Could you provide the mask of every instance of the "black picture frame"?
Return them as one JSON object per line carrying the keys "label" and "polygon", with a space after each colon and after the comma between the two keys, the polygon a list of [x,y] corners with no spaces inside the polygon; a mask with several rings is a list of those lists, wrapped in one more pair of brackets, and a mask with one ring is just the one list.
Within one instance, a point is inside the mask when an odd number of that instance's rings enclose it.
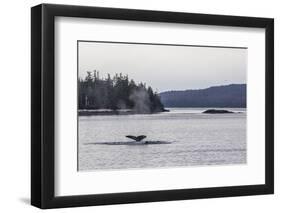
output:
{"label": "black picture frame", "polygon": [[[74,6],[47,4],[42,4],[31,8],[31,204],[42,209],[51,208],[84,206],[114,204],[148,202],[176,200],[206,198],[268,194],[274,193],[274,20],[270,18],[263,18],[215,15],[172,12],[139,10],[106,8],[98,7]],[[208,188],[185,189],[121,193],[63,196],[57,197],[54,195],[55,183],[54,157],[55,145],[54,135],[55,129],[55,108],[54,61],[55,57],[54,50],[54,19],[58,16],[109,19],[154,22],[230,26],[258,28],[264,28],[266,33],[265,64],[266,105],[265,152],[265,184],[257,185],[235,186],[231,186]]]}

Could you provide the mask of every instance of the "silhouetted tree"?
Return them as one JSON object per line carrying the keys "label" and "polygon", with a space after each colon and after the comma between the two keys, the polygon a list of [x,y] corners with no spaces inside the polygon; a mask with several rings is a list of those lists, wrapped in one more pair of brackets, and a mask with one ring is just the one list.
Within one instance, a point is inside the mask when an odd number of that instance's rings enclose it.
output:
{"label": "silhouetted tree", "polygon": [[157,93],[155,93],[151,87],[146,88],[146,84],[141,82],[137,85],[132,78],[130,81],[128,75],[123,75],[122,73],[116,74],[112,79],[109,73],[105,79],[99,77],[99,71],[94,70],[93,74],[89,70],[84,80],[80,78],[78,80],[78,105],[79,109],[110,109],[114,110],[121,109],[132,109],[138,112],[143,113],[161,112],[165,109]]}

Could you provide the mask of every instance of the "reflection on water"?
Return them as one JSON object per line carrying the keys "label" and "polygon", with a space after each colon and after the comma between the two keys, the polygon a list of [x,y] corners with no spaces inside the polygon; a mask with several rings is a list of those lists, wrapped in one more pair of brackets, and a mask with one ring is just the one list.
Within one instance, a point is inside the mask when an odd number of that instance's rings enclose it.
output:
{"label": "reflection on water", "polygon": [[[119,115],[97,116],[85,116],[79,117],[79,137],[78,166],[80,171],[90,170],[113,169],[150,168],[161,167],[198,166],[236,164],[246,164],[246,113],[245,109],[227,109],[229,110],[243,113],[225,114],[201,114],[206,109],[176,108],[172,108],[170,112],[161,113],[149,115]],[[125,137],[127,135],[145,135],[148,137],[143,141],[137,143],[130,139]]]}

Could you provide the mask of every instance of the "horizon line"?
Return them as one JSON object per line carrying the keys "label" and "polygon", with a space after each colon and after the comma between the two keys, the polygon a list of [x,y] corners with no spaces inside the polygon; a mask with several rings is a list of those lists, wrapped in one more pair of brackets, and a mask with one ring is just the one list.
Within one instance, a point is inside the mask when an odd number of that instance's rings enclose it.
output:
{"label": "horizon line", "polygon": [[221,87],[235,85],[247,85],[247,83],[229,83],[231,84],[227,84],[215,85],[203,88],[194,89],[190,89],[176,90],[168,90],[161,92],[158,93],[161,94],[159,93],[171,92],[181,92],[193,90],[203,90],[212,88],[217,87]]}

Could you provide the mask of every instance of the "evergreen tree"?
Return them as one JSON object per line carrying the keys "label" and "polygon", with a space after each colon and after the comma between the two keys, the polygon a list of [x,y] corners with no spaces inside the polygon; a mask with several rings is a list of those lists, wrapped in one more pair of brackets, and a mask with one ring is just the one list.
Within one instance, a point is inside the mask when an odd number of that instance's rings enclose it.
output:
{"label": "evergreen tree", "polygon": [[137,112],[142,113],[148,113],[159,112],[164,111],[164,107],[157,93],[155,93],[151,87],[146,87],[146,84],[141,82],[137,85],[134,81],[129,79],[128,75],[123,75],[122,73],[116,74],[112,79],[109,73],[105,79],[99,77],[99,71],[94,70],[93,74],[89,70],[84,80],[80,78],[78,80],[78,105],[79,109],[110,109],[114,110],[123,109],[131,109]]}

